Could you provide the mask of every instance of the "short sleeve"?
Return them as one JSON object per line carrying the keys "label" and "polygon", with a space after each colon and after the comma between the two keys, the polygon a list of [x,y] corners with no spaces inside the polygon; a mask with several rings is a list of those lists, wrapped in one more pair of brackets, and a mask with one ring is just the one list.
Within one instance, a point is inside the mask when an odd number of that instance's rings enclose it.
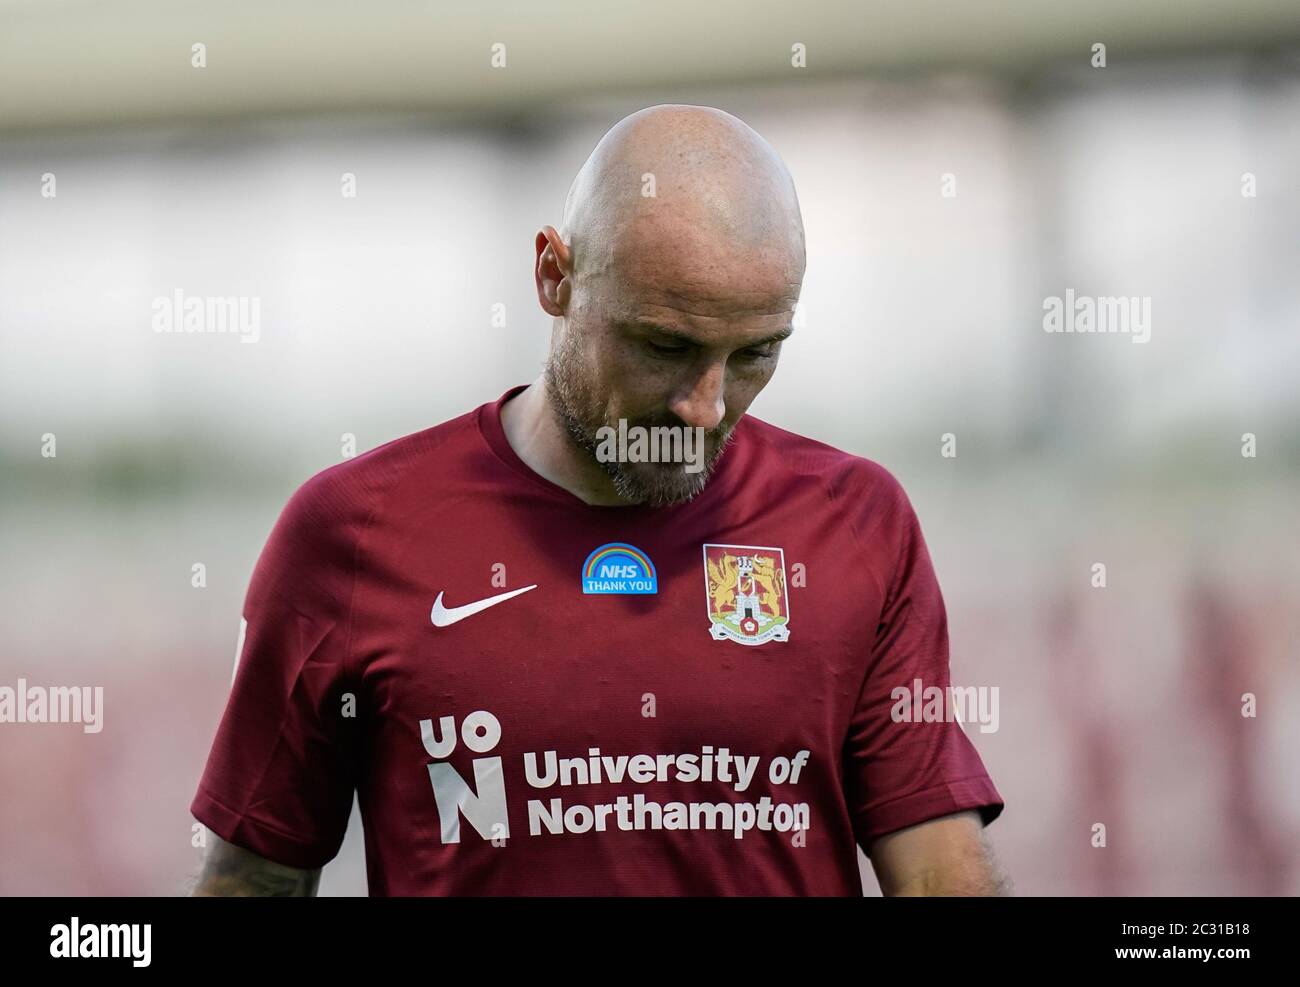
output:
{"label": "short sleeve", "polygon": [[[921,699],[948,696],[950,670],[946,610],[919,523],[903,489],[893,480],[892,524],[879,529],[887,539],[892,528],[895,560],[861,692],[852,717],[845,748],[846,785],[854,831],[859,845],[866,849],[872,840],[889,832],[966,809],[978,809],[986,826],[1002,812],[1003,802],[971,741],[957,721],[932,715],[912,716],[913,711],[925,709],[909,699],[919,693]],[[951,709],[951,704],[940,700],[929,709]]]}
{"label": "short sleeve", "polygon": [[346,829],[356,785],[356,721],[345,700],[352,688],[346,669],[352,558],[346,511],[334,500],[324,474],[318,474],[297,490],[282,511],[256,563],[243,606],[244,631],[231,691],[190,812],[221,838],[283,865],[316,870],[337,855]]}

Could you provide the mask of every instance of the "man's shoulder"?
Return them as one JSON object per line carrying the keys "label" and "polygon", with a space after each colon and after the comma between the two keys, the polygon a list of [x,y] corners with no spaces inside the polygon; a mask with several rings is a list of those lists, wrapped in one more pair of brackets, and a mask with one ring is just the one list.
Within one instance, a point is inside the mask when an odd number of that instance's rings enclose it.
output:
{"label": "man's shoulder", "polygon": [[370,449],[319,470],[299,485],[288,500],[283,512],[286,517],[302,520],[315,526],[329,525],[341,533],[358,534],[389,492],[398,485],[415,477],[434,483],[441,477],[456,473],[461,458],[474,454],[480,408],[476,408],[439,424],[387,441]]}
{"label": "man's shoulder", "polygon": [[876,461],[838,448],[826,443],[779,427],[760,419],[747,415],[744,420],[748,429],[747,433],[765,469],[784,470],[803,480],[818,480],[825,484],[833,495],[896,503],[906,501],[906,494],[898,478],[888,469]]}

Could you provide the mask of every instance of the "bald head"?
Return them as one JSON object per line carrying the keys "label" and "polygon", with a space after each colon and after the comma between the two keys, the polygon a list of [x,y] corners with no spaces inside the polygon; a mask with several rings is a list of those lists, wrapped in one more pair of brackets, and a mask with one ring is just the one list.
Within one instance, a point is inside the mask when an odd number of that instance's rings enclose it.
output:
{"label": "bald head", "polygon": [[753,253],[796,269],[801,278],[804,262],[804,234],[794,182],[783,161],[765,139],[734,115],[709,107],[664,103],[641,110],[622,119],[604,135],[572,183],[565,204],[561,234],[571,248],[576,272],[605,273],[629,259],[666,246],[675,251],[690,249],[693,260],[708,262],[710,252]]}
{"label": "bald head", "polygon": [[738,420],[774,373],[782,342],[791,332],[805,267],[804,231],[792,177],[774,149],[752,129],[730,114],[712,108],[670,104],[647,108],[622,119],[602,138],[570,187],[560,230],[548,227],[537,234],[535,277],[540,305],[553,317],[551,347],[544,375],[547,396],[567,440],[592,458],[601,429],[623,420],[646,428],[688,428],[700,434],[707,453],[703,471],[686,471],[680,462],[599,462],[617,496],[626,501],[671,505],[699,493]]}

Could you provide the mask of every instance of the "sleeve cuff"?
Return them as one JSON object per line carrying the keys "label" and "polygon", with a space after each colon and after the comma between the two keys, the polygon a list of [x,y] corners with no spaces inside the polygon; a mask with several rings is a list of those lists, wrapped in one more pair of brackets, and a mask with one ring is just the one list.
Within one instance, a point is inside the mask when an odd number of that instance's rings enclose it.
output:
{"label": "sleeve cuff", "polygon": [[884,834],[939,817],[970,809],[979,810],[983,824],[987,826],[1000,815],[1004,807],[1003,800],[987,774],[941,784],[858,812],[855,817],[855,829],[859,842],[864,845]]}
{"label": "sleeve cuff", "polygon": [[228,807],[200,789],[190,806],[191,815],[222,839],[281,865],[310,870],[321,868],[337,855],[338,847],[324,848],[319,844],[298,838]]}

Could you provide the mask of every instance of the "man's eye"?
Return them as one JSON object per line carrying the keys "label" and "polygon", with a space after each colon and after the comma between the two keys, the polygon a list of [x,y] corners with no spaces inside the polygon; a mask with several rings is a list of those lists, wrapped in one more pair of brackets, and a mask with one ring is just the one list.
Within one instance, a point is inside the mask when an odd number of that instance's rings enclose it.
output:
{"label": "man's eye", "polygon": [[683,345],[677,345],[661,344],[646,340],[647,344],[651,351],[657,354],[665,356],[670,356],[683,354],[687,351],[687,347]]}
{"label": "man's eye", "polygon": [[757,350],[749,350],[741,351],[740,356],[745,359],[753,360],[770,358],[774,356],[776,352],[775,348]]}

